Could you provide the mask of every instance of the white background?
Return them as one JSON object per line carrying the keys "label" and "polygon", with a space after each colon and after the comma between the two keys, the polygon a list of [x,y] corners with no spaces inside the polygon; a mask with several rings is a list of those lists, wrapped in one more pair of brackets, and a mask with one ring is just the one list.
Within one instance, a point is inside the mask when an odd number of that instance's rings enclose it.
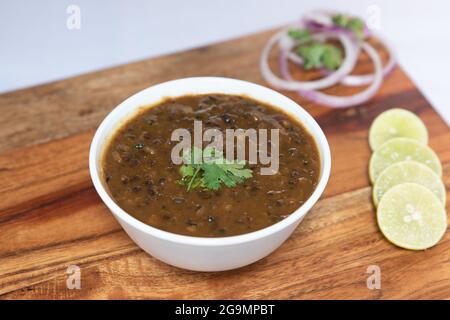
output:
{"label": "white background", "polygon": [[[401,0],[379,1],[351,0],[344,1],[298,0],[183,0],[175,1],[152,0],[148,1],[102,0],[52,0],[31,1],[19,0],[0,0],[0,93],[55,80],[111,66],[207,44],[286,24],[296,19],[308,10],[320,8],[337,9],[367,17],[367,8],[371,5],[378,5],[381,11],[380,32],[391,40],[398,52],[400,62],[436,108],[450,120],[450,85],[449,81],[450,69],[450,1],[440,0],[413,1]],[[81,30],[70,30],[66,27],[67,7],[72,4],[78,5],[81,10]]]}

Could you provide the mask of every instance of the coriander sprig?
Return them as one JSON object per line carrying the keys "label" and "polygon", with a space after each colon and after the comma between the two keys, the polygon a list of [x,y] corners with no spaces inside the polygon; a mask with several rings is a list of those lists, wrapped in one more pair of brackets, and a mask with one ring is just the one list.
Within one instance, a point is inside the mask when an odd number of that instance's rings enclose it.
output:
{"label": "coriander sprig", "polygon": [[342,61],[342,56],[341,52],[335,45],[324,43],[317,42],[313,42],[309,44],[301,45],[297,48],[297,54],[304,59],[304,68],[307,70],[323,67],[329,70],[335,70],[341,65]]}
{"label": "coriander sprig", "polygon": [[179,171],[182,177],[180,183],[186,186],[188,191],[198,188],[202,188],[212,190],[217,190],[221,187],[222,183],[228,187],[233,187],[251,177],[253,173],[251,169],[245,168],[245,161],[233,160],[229,160],[224,157],[223,153],[214,148],[207,147],[203,150],[195,147],[185,154],[184,158],[186,164],[180,167]]}
{"label": "coriander sprig", "polygon": [[303,66],[306,71],[315,68],[319,68],[323,67],[329,70],[335,70],[342,64],[342,54],[339,48],[334,45],[313,40],[310,31],[307,29],[293,29],[288,32],[288,35],[298,43],[296,52],[303,60]]}
{"label": "coriander sprig", "polygon": [[[294,40],[296,41],[297,47],[296,52],[303,60],[303,66],[306,71],[314,68],[319,68],[323,67],[328,70],[336,70],[341,65],[343,60],[341,50],[334,44],[325,43],[314,40],[311,31],[305,28],[303,29],[292,29],[288,31],[288,35]],[[356,38],[363,39],[365,35],[364,33],[365,25],[364,21],[360,19],[341,14],[332,16],[332,21],[334,25],[348,30],[353,33]]]}
{"label": "coriander sprig", "polygon": [[332,20],[335,25],[349,30],[359,39],[363,39],[365,34],[364,33],[365,25],[364,21],[358,18],[348,16],[348,15],[341,14],[337,14],[332,17]]}

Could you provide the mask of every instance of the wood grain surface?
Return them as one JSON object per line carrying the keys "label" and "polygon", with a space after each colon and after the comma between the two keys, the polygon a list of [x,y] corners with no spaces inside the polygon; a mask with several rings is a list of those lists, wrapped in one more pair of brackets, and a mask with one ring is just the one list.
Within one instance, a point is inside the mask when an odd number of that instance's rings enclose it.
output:
{"label": "wood grain surface", "polygon": [[[299,99],[295,94],[283,92],[303,105],[316,119],[329,139],[333,160],[330,181],[322,198],[291,237],[273,254],[249,266],[228,272],[202,273],[183,270],[159,262],[138,248],[128,237],[103,204],[92,186],[88,171],[88,148],[96,128],[107,113],[128,96],[155,83],[188,76],[223,76],[246,80],[267,85],[261,78],[258,68],[259,53],[273,30],[233,40],[162,57],[142,61],[27,89],[0,95],[0,298],[7,299],[117,299],[216,298],[333,299],[450,298],[450,237],[448,231],[437,246],[420,253],[397,248],[384,239],[376,224],[374,208],[371,203],[367,167],[370,156],[367,140],[369,124],[381,112],[394,106],[410,109],[421,117],[429,129],[431,147],[436,151],[444,166],[444,181],[448,190],[450,183],[450,130],[433,110],[427,101],[401,69],[397,68],[385,82],[375,98],[361,107],[344,110],[333,110]],[[66,270],[71,264],[81,267],[81,289],[68,290]],[[381,272],[381,290],[368,290],[366,283],[370,265],[379,265]],[[362,57],[357,72],[371,71],[371,65],[367,57]],[[336,87],[329,90],[343,94],[350,93],[352,89]]]}

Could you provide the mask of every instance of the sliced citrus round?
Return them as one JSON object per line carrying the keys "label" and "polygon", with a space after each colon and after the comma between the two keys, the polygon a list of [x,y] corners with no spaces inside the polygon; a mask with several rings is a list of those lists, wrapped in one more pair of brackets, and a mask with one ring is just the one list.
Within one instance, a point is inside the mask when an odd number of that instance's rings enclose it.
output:
{"label": "sliced citrus round", "polygon": [[415,140],[408,138],[394,138],[387,141],[374,152],[370,160],[369,171],[371,182],[374,183],[383,170],[395,163],[402,161],[416,161],[425,165],[432,169],[440,178],[442,174],[442,167],[439,159],[432,149],[427,146],[420,143]]}
{"label": "sliced citrus round", "polygon": [[428,142],[428,132],[426,127],[420,118],[410,111],[404,109],[395,108],[386,111],[380,114],[373,122],[369,132],[369,143],[373,151],[377,150],[381,145],[392,138],[401,137],[405,137],[417,140],[419,142],[426,145]]}
{"label": "sliced citrus round", "polygon": [[419,184],[427,188],[436,195],[443,205],[445,205],[446,199],[446,194],[445,187],[440,177],[432,170],[425,165],[414,161],[403,161],[394,164],[385,169],[379,176],[376,181],[373,190],[373,200],[376,207],[386,192],[393,187],[400,184],[409,182]]}
{"label": "sliced citrus round", "polygon": [[423,250],[434,246],[443,236],[447,228],[447,216],[444,207],[438,198],[428,189],[420,185],[413,183],[406,183],[395,186],[385,193],[378,206],[377,215],[378,224],[382,232],[387,239],[394,244],[403,248],[415,250]]}

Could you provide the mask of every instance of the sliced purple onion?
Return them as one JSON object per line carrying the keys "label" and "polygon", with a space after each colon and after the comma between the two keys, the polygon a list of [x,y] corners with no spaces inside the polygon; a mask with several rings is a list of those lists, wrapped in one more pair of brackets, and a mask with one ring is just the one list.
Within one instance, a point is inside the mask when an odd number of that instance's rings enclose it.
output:
{"label": "sliced purple onion", "polygon": [[[396,53],[393,48],[389,43],[389,42],[379,36],[376,36],[378,42],[380,42],[385,48],[389,56],[389,60],[383,68],[383,78],[386,78],[394,69],[397,63]],[[356,75],[352,75],[350,74],[344,77],[339,83],[346,86],[363,86],[368,85],[373,82],[374,74]],[[303,65],[303,59],[295,53],[290,51],[287,55],[288,59],[289,60],[298,65],[301,66]],[[324,70],[325,75],[331,72]]]}
{"label": "sliced purple onion", "polygon": [[352,38],[345,34],[341,33],[333,33],[327,32],[315,35],[312,36],[318,40],[331,38],[339,40],[343,45],[345,53],[345,59],[339,68],[335,71],[318,80],[308,81],[285,80],[274,74],[270,68],[269,63],[269,55],[273,46],[280,42],[282,47],[281,51],[285,54],[290,51],[295,44],[295,42],[290,43],[284,39],[287,35],[287,30],[285,29],[275,35],[271,38],[263,49],[260,61],[260,66],[262,74],[265,80],[275,87],[281,89],[294,91],[301,90],[315,90],[327,88],[338,83],[353,70],[356,64],[360,49],[359,44],[352,40]]}
{"label": "sliced purple onion", "polygon": [[315,10],[305,13],[302,18],[303,22],[307,23],[311,26],[315,26],[319,27],[324,26],[334,26],[333,22],[332,17],[338,13],[333,11],[321,10]]}
{"label": "sliced purple onion", "polygon": [[[312,34],[312,40],[323,42],[331,38],[339,40],[344,48],[344,59],[339,68],[333,71],[322,70],[323,78],[312,81],[298,81],[292,78],[288,66],[288,60],[300,66],[304,63],[303,58],[291,51],[298,43],[288,35],[288,29],[283,30],[272,37],[263,49],[260,62],[260,66],[263,78],[276,88],[298,92],[302,96],[321,104],[336,108],[344,108],[361,104],[372,98],[380,88],[383,80],[394,68],[396,64],[396,55],[393,49],[387,41],[376,35],[379,42],[383,44],[389,55],[389,61],[383,66],[379,55],[373,47],[362,39],[357,38],[354,33],[347,29],[334,24],[332,17],[339,13],[328,11],[313,11],[304,16],[301,23],[294,27],[307,28]],[[317,91],[339,83],[348,86],[369,86],[362,91],[350,96],[334,96]],[[374,73],[362,75],[350,75],[356,64],[361,49],[365,50],[374,64]],[[281,77],[274,74],[270,68],[268,63],[270,51],[275,44],[278,44],[280,50],[279,59],[279,66]],[[374,35],[365,25],[364,38]]]}
{"label": "sliced purple onion", "polygon": [[[388,53],[389,57],[388,61],[384,67],[382,72],[383,78],[386,78],[394,69],[397,63],[397,59],[396,54],[393,48],[386,39],[382,39],[380,36],[376,36],[377,40],[383,45]],[[363,75],[349,75],[345,77],[341,80],[341,84],[348,86],[363,86],[372,83],[374,78],[374,74],[367,74]]]}
{"label": "sliced purple onion", "polygon": [[297,54],[291,51],[290,50],[287,54],[287,59],[300,66],[302,66],[304,62],[303,58],[301,57]]}
{"label": "sliced purple onion", "polygon": [[[354,37],[353,32],[347,29],[340,26],[335,25],[333,21],[333,16],[338,15],[339,12],[332,11],[318,10],[314,10],[304,15],[302,19],[302,24],[308,29],[314,32],[342,32]],[[364,39],[372,35],[371,30],[364,23]]]}
{"label": "sliced purple onion", "polygon": [[[366,51],[373,62],[375,70],[371,85],[364,90],[352,96],[335,96],[327,94],[314,90],[298,90],[299,94],[310,100],[320,104],[327,105],[334,108],[343,108],[355,106],[363,103],[371,99],[379,89],[382,83],[383,77],[383,69],[380,57],[374,48],[366,42],[362,42],[361,48]],[[281,52],[279,60],[279,66],[282,77],[289,81],[293,79],[289,71],[287,62],[288,60],[287,52]]]}

